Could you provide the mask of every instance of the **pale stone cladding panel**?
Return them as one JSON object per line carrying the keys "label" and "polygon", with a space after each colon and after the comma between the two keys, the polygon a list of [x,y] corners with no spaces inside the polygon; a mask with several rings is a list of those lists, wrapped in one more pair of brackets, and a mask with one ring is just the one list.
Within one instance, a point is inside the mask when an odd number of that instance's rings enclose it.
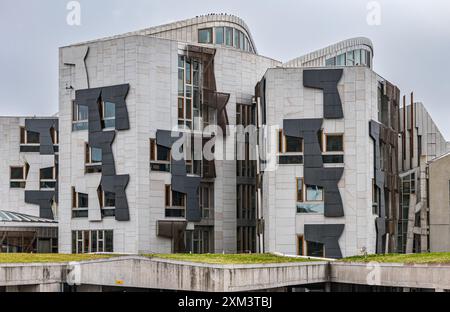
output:
{"label": "pale stone cladding panel", "polygon": [[[297,236],[304,234],[304,224],[345,224],[345,229],[339,241],[343,257],[358,254],[364,246],[370,254],[375,252],[375,216],[372,212],[372,180],[374,176],[374,160],[373,141],[369,135],[369,120],[377,120],[377,94],[378,78],[374,72],[364,67],[346,67],[342,78],[338,85],[338,89],[343,105],[344,119],[333,120],[325,119],[323,123],[324,133],[344,133],[344,148],[345,166],[344,174],[338,185],[343,202],[345,216],[341,218],[326,218],[321,214],[296,214],[296,177],[303,177],[303,165],[282,165],[275,171],[265,173],[263,207],[265,223],[265,239],[266,251],[297,254]],[[291,68],[289,69],[270,69],[265,75],[266,85],[267,124],[282,127],[284,119],[323,118],[323,91],[303,87],[303,68]]]}
{"label": "pale stone cladding panel", "polygon": [[[227,106],[227,112],[231,126],[236,124],[236,103],[251,104],[257,82],[261,79],[268,68],[272,68],[280,65],[281,63],[272,59],[250,53],[227,48],[218,48],[215,57],[215,73],[217,88],[218,92],[230,93],[230,99]],[[236,218],[236,208],[237,204],[236,191],[236,166],[235,155],[234,139],[231,136],[226,138],[226,160],[222,160],[216,161],[216,167],[217,177],[215,181],[215,252],[221,252],[232,253],[236,252],[236,243],[237,239],[236,234],[237,227]]]}

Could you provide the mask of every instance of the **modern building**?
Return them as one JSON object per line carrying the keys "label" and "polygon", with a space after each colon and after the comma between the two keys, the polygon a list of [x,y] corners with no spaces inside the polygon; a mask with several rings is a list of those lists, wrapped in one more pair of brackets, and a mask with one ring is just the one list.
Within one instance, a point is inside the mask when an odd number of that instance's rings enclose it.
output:
{"label": "modern building", "polygon": [[[128,34],[60,48],[60,148],[59,240],[61,252],[80,252],[109,251],[133,253],[158,252],[232,252],[256,251],[256,221],[254,191],[255,183],[250,169],[237,176],[237,160],[218,160],[211,162],[192,152],[194,144],[203,146],[212,136],[202,131],[208,126],[217,125],[225,131],[227,126],[242,122],[246,117],[241,118],[251,106],[255,86],[267,69],[282,64],[277,61],[258,55],[249,30],[241,19],[227,15],[209,15]],[[170,154],[175,141],[170,132],[178,127],[189,145],[184,152],[185,158],[177,161]],[[234,136],[225,134],[213,137],[231,147],[234,143]],[[239,214],[235,209],[241,199],[243,213]],[[183,130],[184,126],[193,130],[191,134]],[[234,148],[226,151],[234,156]]]}
{"label": "modern building", "polygon": [[400,111],[400,128],[399,145],[402,149],[398,164],[400,172],[400,207],[398,216],[397,239],[397,247],[396,251],[401,253],[424,252],[430,251],[430,211],[434,217],[439,215],[439,205],[430,202],[429,195],[435,195],[439,188],[435,183],[441,183],[438,178],[428,176],[428,165],[430,161],[443,155],[449,151],[448,144],[422,103],[414,101],[413,94],[411,94],[411,105],[406,105],[406,97],[403,98],[403,106]]}
{"label": "modern building", "polygon": [[430,209],[428,210],[429,222],[429,243],[428,247],[430,252],[448,252],[450,249],[450,162],[450,154],[446,153],[440,157],[433,159],[429,164],[428,176],[429,192],[429,196],[428,200]]}
{"label": "modern building", "polygon": [[[447,145],[421,103],[414,104],[414,111],[401,109],[400,89],[373,71],[374,47],[368,38],[349,39],[284,63],[258,54],[251,32],[243,20],[235,16],[212,14],[129,33],[63,47],[59,51],[59,117],[43,118],[0,118],[1,149],[9,158],[0,171],[11,179],[1,181],[1,199],[7,208],[0,220],[0,236],[7,220],[22,223],[25,228],[33,227],[39,242],[50,238],[50,247],[57,243],[61,253],[115,252],[124,253],[208,253],[273,252],[338,258],[368,252],[425,251],[429,221],[414,227],[410,225],[413,209],[406,207],[405,181],[425,175],[426,162],[446,152]],[[23,236],[19,225],[9,223],[9,229]],[[427,184],[425,176],[415,186]],[[33,251],[47,250],[34,244]],[[413,117],[417,126],[411,128]]]}
{"label": "modern building", "polygon": [[33,117],[0,117],[0,153],[2,157],[0,164],[0,172],[2,176],[0,180],[0,242],[1,252],[46,252],[57,251],[58,242],[57,237],[58,197],[58,119],[54,117],[39,118]]}

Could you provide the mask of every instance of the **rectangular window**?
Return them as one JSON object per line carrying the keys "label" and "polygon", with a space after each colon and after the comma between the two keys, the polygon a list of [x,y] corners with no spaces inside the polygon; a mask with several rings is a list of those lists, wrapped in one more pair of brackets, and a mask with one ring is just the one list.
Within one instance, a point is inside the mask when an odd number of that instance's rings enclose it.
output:
{"label": "rectangular window", "polygon": [[73,186],[72,188],[72,218],[88,218],[88,206],[89,208],[88,194],[80,193],[76,192],[75,188]]}
{"label": "rectangular window", "polygon": [[342,152],[344,151],[343,142],[343,135],[338,135],[332,134],[334,135],[328,135],[327,133],[326,138],[326,147],[325,151],[328,152]]}
{"label": "rectangular window", "polygon": [[93,230],[89,231],[72,231],[72,254],[90,253],[94,253],[96,252],[103,253],[107,252],[110,253],[114,252],[114,238],[112,230]]}
{"label": "rectangular window", "polygon": [[326,60],[326,66],[335,66],[336,64],[336,58],[334,57],[332,58],[330,58]]}
{"label": "rectangular window", "polygon": [[320,202],[324,200],[323,188],[319,186],[311,185],[306,185],[306,201]]}
{"label": "rectangular window", "polygon": [[75,101],[72,101],[72,120],[75,122],[84,121],[88,121],[88,107],[83,105],[77,105]]}
{"label": "rectangular window", "polygon": [[85,157],[85,161],[86,165],[99,164],[103,163],[102,162],[102,150],[98,148],[94,148],[90,147],[86,142],[85,147],[86,154]]}
{"label": "rectangular window", "polygon": [[55,189],[56,187],[56,175],[57,175],[56,171],[56,167],[51,167],[47,168],[44,168],[40,169],[40,189]]}
{"label": "rectangular window", "polygon": [[86,106],[81,105],[77,105],[75,101],[72,101],[72,130],[74,131],[78,131],[87,130],[88,128],[88,107]]}
{"label": "rectangular window", "polygon": [[361,50],[360,52],[361,56],[361,65],[367,65],[366,52],[365,50]]}
{"label": "rectangular window", "polygon": [[341,54],[336,57],[336,65],[339,66],[345,66],[346,64],[346,54]]}
{"label": "rectangular window", "polygon": [[304,249],[305,251],[305,247],[304,245],[305,243],[303,235],[299,235],[301,236],[298,236],[298,244],[297,242],[298,248],[298,253],[296,253],[300,256],[304,256],[305,254]]}
{"label": "rectangular window", "polygon": [[212,28],[207,28],[203,29],[200,29],[198,32],[198,42],[201,43],[207,44],[211,44],[213,43],[212,38],[213,40],[213,33]]}
{"label": "rectangular window", "polygon": [[115,112],[116,106],[114,103],[102,101],[101,103],[101,107],[102,127],[104,129],[115,128]]}
{"label": "rectangular window", "polygon": [[361,50],[355,50],[354,53],[354,62],[356,66],[362,65],[361,62]]}
{"label": "rectangular window", "polygon": [[216,27],[215,30],[215,43],[220,45],[224,44],[224,28],[222,27]]}
{"label": "rectangular window", "polygon": [[152,161],[165,162],[170,162],[171,158],[171,153],[170,149],[156,144],[156,139],[151,139],[150,142],[150,160]]}
{"label": "rectangular window", "polygon": [[166,207],[165,212],[165,216],[168,218],[172,217],[175,218],[184,218],[185,216],[185,211],[186,195],[172,190],[170,185],[166,185],[165,190],[165,203]]}
{"label": "rectangular window", "polygon": [[297,188],[296,186],[297,194],[297,202],[303,202],[304,197],[303,190],[304,190],[303,183],[303,178],[297,178]]}
{"label": "rectangular window", "polygon": [[303,152],[303,139],[301,138],[286,136],[285,137],[285,152],[288,153],[299,153]]}
{"label": "rectangular window", "polygon": [[205,184],[207,183],[200,185],[199,193],[200,203],[200,207],[202,211],[202,218],[211,218],[213,215],[212,211],[214,207],[214,184]]}
{"label": "rectangular window", "polygon": [[28,164],[24,166],[20,167],[10,167],[10,188],[25,188],[26,184],[26,179],[28,172],[29,168]]}
{"label": "rectangular window", "polygon": [[24,128],[26,127],[20,127],[20,144],[28,145],[32,144],[30,145],[40,144],[40,134],[36,132],[28,131]]}
{"label": "rectangular window", "polygon": [[349,66],[354,66],[354,54],[353,52],[355,51],[351,51],[346,53],[346,65]]}
{"label": "rectangular window", "polygon": [[240,48],[240,34],[239,36],[240,31],[236,29],[234,31],[234,47],[238,49]]}
{"label": "rectangular window", "polygon": [[307,241],[306,246],[307,244],[307,256],[310,257],[323,257],[325,256],[325,252],[324,245],[320,243],[313,242]]}
{"label": "rectangular window", "polygon": [[233,28],[229,27],[225,27],[225,44],[228,46],[233,46]]}

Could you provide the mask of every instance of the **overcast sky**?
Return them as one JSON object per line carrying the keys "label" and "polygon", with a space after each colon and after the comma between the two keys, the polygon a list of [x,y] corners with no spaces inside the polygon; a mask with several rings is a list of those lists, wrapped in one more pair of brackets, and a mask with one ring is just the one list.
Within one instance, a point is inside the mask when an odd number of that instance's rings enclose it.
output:
{"label": "overcast sky", "polygon": [[381,22],[379,26],[370,26],[367,21],[369,0],[191,0],[79,0],[81,7],[81,26],[69,26],[66,21],[68,0],[0,0],[0,38],[2,43],[0,47],[0,115],[48,115],[56,113],[58,109],[58,47],[78,42],[122,33],[209,13],[227,13],[237,15],[244,19],[250,28],[260,54],[284,61],[291,59],[350,37],[365,36],[373,41],[375,50],[374,71],[398,86],[404,94],[414,91],[416,100],[424,103],[446,138],[450,141],[450,94],[450,0],[380,0]]}

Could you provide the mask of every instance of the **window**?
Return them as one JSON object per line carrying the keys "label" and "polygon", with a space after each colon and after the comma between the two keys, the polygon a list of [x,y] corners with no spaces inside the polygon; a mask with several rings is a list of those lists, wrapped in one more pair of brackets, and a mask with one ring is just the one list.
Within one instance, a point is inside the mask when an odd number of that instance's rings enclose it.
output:
{"label": "window", "polygon": [[346,64],[346,56],[345,54],[341,54],[336,57],[336,65],[339,66],[345,66]]}
{"label": "window", "polygon": [[304,178],[297,178],[296,197],[296,201],[297,213],[301,214],[312,213],[319,214],[323,214],[324,212],[323,191],[322,187],[307,185],[304,184]]}
{"label": "window", "polygon": [[74,102],[76,101],[72,101],[72,130],[75,131],[87,130],[88,128],[88,106],[78,105]]}
{"label": "window", "polygon": [[216,27],[215,30],[215,43],[218,44],[224,44],[224,28],[222,27]]}
{"label": "window", "polygon": [[213,217],[212,212],[213,207],[214,209],[214,184],[203,184],[200,186],[199,193],[200,203],[200,207],[202,211],[202,218],[206,218],[207,219]]}
{"label": "window", "polygon": [[101,113],[102,121],[102,128],[104,129],[115,128],[115,110],[116,106],[114,103],[102,101],[99,104],[99,108]]}
{"label": "window", "polygon": [[58,145],[59,143],[59,133],[55,128],[51,128],[51,134],[52,142],[54,145]]}
{"label": "window", "polygon": [[297,255],[301,256],[305,256],[305,242],[304,237],[305,236],[301,235],[299,236],[298,237],[297,245],[298,247],[298,251]]}
{"label": "window", "polygon": [[171,158],[171,153],[170,149],[162,146],[157,145],[156,140],[157,139],[150,139],[150,160],[152,161],[165,162],[170,162]]}
{"label": "window", "polygon": [[361,60],[361,50],[355,50],[354,53],[354,64],[357,66],[362,65]]}
{"label": "window", "polygon": [[228,46],[233,46],[233,28],[229,27],[225,27],[225,44]]}
{"label": "window", "polygon": [[307,248],[307,256],[310,257],[325,257],[325,252],[324,245],[320,243],[312,242],[308,241],[306,242]]}
{"label": "window", "polygon": [[301,138],[286,136],[285,137],[285,152],[290,153],[299,153],[303,152],[303,139]]}
{"label": "window", "polygon": [[324,199],[323,188],[319,186],[310,185],[306,185],[306,200],[309,201],[323,201]]}
{"label": "window", "polygon": [[343,135],[326,135],[326,147],[325,151],[328,152],[342,152],[344,151],[343,144]]}
{"label": "window", "polygon": [[75,188],[73,186],[72,189],[72,218],[87,218],[88,216],[88,209],[89,205],[88,194],[80,193],[76,192]]}
{"label": "window", "polygon": [[113,235],[113,230],[92,230],[90,231],[72,231],[72,253],[75,254],[103,252],[107,252],[111,253],[114,252]]}
{"label": "window", "polygon": [[112,192],[103,191],[101,186],[100,186],[97,191],[100,206],[102,215],[102,217],[114,217],[115,215],[116,198],[116,194]]}
{"label": "window", "polygon": [[29,165],[27,163],[25,166],[19,167],[10,167],[10,188],[25,188],[26,184],[26,178],[28,174],[29,169]]}
{"label": "window", "polygon": [[361,58],[361,65],[367,65],[367,57],[366,59],[367,54],[365,50],[361,50],[360,52]]}
{"label": "window", "polygon": [[240,31],[236,29],[234,31],[234,47],[238,49],[240,49],[240,34],[239,36]]}
{"label": "window", "polygon": [[278,134],[278,152],[281,153],[302,153],[303,151],[303,139],[301,138],[294,137],[288,136],[284,136],[283,131],[284,130],[280,130]]}
{"label": "window", "polygon": [[49,168],[44,168],[40,169],[40,189],[55,189],[56,187],[56,178],[57,174],[56,171],[56,167],[47,167]]}
{"label": "window", "polygon": [[297,189],[296,187],[297,193],[297,202],[303,202],[304,197],[303,190],[303,178],[297,178]]}
{"label": "window", "polygon": [[184,218],[185,216],[185,212],[186,194],[185,194],[175,191],[172,190],[170,185],[166,185],[165,188],[165,205],[166,207],[165,212],[165,216],[169,218],[169,217],[178,218]]}
{"label": "window", "polygon": [[27,145],[36,145],[40,144],[40,134],[36,132],[28,131],[24,128],[26,127],[21,127],[20,130],[20,144]]}
{"label": "window", "polygon": [[90,147],[86,142],[85,149],[86,153],[85,157],[85,161],[86,165],[97,164],[101,164],[102,162],[102,151],[100,148],[96,148]]}
{"label": "window", "polygon": [[346,53],[346,65],[349,66],[354,66],[354,55],[353,51],[351,51]]}
{"label": "window", "polygon": [[326,60],[326,66],[335,66],[336,64],[336,58],[334,57],[332,58],[330,58]]}
{"label": "window", "polygon": [[212,36],[213,38],[212,28],[207,28],[203,29],[200,29],[198,32],[198,38],[199,43],[210,44],[212,44]]}
{"label": "window", "polygon": [[177,101],[178,113],[178,125],[189,129],[200,130],[199,117],[201,117],[201,84],[202,84],[201,77],[201,63],[199,60],[192,58],[188,58],[184,56],[179,56],[178,79],[178,97]]}

